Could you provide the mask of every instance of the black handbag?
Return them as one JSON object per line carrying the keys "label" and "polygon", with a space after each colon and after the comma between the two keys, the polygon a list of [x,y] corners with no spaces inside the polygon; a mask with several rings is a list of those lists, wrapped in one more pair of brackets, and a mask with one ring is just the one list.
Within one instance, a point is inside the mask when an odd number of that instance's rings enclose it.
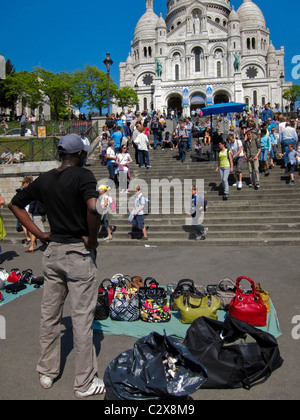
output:
{"label": "black handbag", "polygon": [[195,320],[187,332],[184,343],[195,359],[199,362],[207,369],[208,379],[202,388],[209,389],[234,389],[239,388],[250,389],[254,386],[264,382],[271,376],[272,372],[281,367],[283,363],[278,347],[277,340],[271,335],[246,323],[228,316],[224,322],[214,320],[202,317]]}
{"label": "black handbag", "polygon": [[[105,320],[109,317],[110,309],[109,290],[114,287],[110,279],[106,279],[104,280],[103,280],[98,291],[98,293],[97,304],[96,304],[94,320],[97,321]],[[109,282],[109,286],[105,287],[105,282]]]}
{"label": "black handbag", "polygon": [[16,294],[23,290],[24,290],[28,287],[24,284],[18,283],[13,283],[9,285],[8,284],[5,288],[5,291],[8,293]]}

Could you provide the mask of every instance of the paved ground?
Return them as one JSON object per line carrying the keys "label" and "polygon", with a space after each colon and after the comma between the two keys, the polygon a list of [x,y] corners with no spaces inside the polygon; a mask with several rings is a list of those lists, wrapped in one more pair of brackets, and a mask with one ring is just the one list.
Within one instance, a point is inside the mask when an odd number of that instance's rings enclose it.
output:
{"label": "paved ground", "polygon": [[[273,374],[271,378],[264,384],[254,388],[250,391],[240,390],[219,391],[201,390],[192,396],[194,400],[219,400],[230,399],[265,400],[278,399],[282,400],[299,399],[300,380],[299,363],[300,340],[292,339],[292,318],[296,315],[300,315],[300,288],[298,263],[299,247],[275,248],[260,247],[252,248],[168,248],[147,248],[142,245],[127,249],[112,243],[102,245],[99,249],[98,263],[100,280],[119,272],[126,274],[155,277],[162,285],[185,278],[192,278],[200,284],[212,284],[226,276],[236,279],[240,275],[250,276],[256,281],[260,281],[265,289],[271,292],[272,299],[277,310],[283,335],[279,340],[281,354],[285,362],[282,368]],[[6,318],[7,335],[6,340],[0,340],[0,400],[75,400],[73,392],[73,367],[74,357],[69,306],[66,304],[62,329],[62,371],[60,379],[56,382],[51,390],[45,391],[39,385],[35,368],[39,355],[38,335],[39,329],[40,305],[42,290],[36,290],[0,308],[0,314]],[[102,375],[110,362],[124,350],[131,349],[137,339],[131,337],[117,336],[107,336],[97,333],[95,337],[99,366],[99,374]],[[2,266],[8,270],[18,267],[21,271],[31,267],[36,276],[42,275],[41,260],[43,253],[39,250],[32,254],[25,254],[22,246],[5,244],[2,248]],[[98,396],[91,399],[100,400],[104,398]]]}

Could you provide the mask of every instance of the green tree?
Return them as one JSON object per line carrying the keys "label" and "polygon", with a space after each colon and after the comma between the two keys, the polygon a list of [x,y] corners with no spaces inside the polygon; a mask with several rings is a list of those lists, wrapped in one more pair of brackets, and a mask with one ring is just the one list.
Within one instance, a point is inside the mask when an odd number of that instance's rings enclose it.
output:
{"label": "green tree", "polygon": [[35,110],[37,107],[43,103],[43,95],[40,89],[40,86],[37,75],[32,72],[22,71],[20,72],[14,72],[8,75],[5,80],[5,83],[7,87],[6,98],[15,100],[16,97],[29,106],[31,110]]}
{"label": "green tree", "polygon": [[[107,107],[107,74],[103,71],[99,70],[96,66],[85,66],[84,70],[81,71],[79,70],[74,73],[74,79],[73,79],[75,86],[74,88],[75,92],[75,98],[82,100],[85,98],[85,102],[81,103],[88,106],[92,110],[97,109],[102,116],[103,108]],[[113,98],[118,90],[117,84],[116,86],[110,77],[110,96]]]}
{"label": "green tree", "polygon": [[293,85],[284,91],[283,96],[283,98],[292,103],[294,103],[300,100],[300,85]]}
{"label": "green tree", "polygon": [[35,68],[34,73],[38,76],[41,89],[44,93],[49,99],[52,118],[57,120],[62,119],[64,115],[68,110],[72,97],[74,93],[72,85],[72,79],[70,74],[64,72],[56,74],[50,71],[45,70],[41,68]]}
{"label": "green tree", "polygon": [[122,110],[126,107],[133,107],[139,103],[138,98],[138,96],[135,90],[127,86],[123,87],[124,88],[119,89],[115,95],[116,102],[118,106],[122,108]]}
{"label": "green tree", "polygon": [[[14,111],[15,111],[16,103],[18,99],[18,95],[9,95],[9,89],[10,91],[9,85],[6,81],[6,79],[2,80],[0,80],[0,107],[4,108],[8,108]],[[10,59],[9,58],[6,62],[6,77],[13,75],[15,73],[15,69]]]}

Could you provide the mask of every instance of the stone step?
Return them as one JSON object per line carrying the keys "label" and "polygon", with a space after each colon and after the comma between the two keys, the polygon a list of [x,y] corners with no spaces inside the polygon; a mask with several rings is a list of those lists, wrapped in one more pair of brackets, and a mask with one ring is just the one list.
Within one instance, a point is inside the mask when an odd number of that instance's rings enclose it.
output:
{"label": "stone step", "polygon": [[148,241],[121,239],[123,238],[114,239],[108,242],[104,241],[100,241],[100,250],[102,246],[110,246],[114,248],[116,246],[124,246],[128,247],[133,246],[139,246],[151,248],[152,247],[179,247],[197,246],[201,247],[205,246],[211,248],[219,246],[234,247],[249,247],[256,246],[254,247],[266,246],[270,247],[291,246],[300,246],[300,239],[296,238],[292,238],[288,237],[267,239],[261,238],[224,238],[216,238],[212,239],[208,237],[203,241],[195,241],[194,239],[172,240],[166,238],[152,239],[150,237]]}

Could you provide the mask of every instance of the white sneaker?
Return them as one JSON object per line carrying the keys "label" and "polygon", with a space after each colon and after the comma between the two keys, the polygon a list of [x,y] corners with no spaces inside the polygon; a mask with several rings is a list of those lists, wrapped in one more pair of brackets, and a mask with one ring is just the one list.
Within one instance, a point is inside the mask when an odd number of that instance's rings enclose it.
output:
{"label": "white sneaker", "polygon": [[49,377],[45,375],[40,375],[40,385],[45,389],[50,389],[53,385],[53,380]]}
{"label": "white sneaker", "polygon": [[208,228],[204,228],[203,234],[202,234],[205,238],[208,232]]}
{"label": "white sneaker", "polygon": [[243,187],[242,182],[239,182],[238,184],[238,188],[239,190],[242,189],[242,185]]}
{"label": "white sneaker", "polygon": [[95,395],[103,394],[106,392],[105,387],[103,380],[95,376],[89,389],[85,392],[75,391],[75,396],[78,398],[84,398]]}
{"label": "white sneaker", "polygon": [[231,186],[235,187],[239,184],[236,182]]}

